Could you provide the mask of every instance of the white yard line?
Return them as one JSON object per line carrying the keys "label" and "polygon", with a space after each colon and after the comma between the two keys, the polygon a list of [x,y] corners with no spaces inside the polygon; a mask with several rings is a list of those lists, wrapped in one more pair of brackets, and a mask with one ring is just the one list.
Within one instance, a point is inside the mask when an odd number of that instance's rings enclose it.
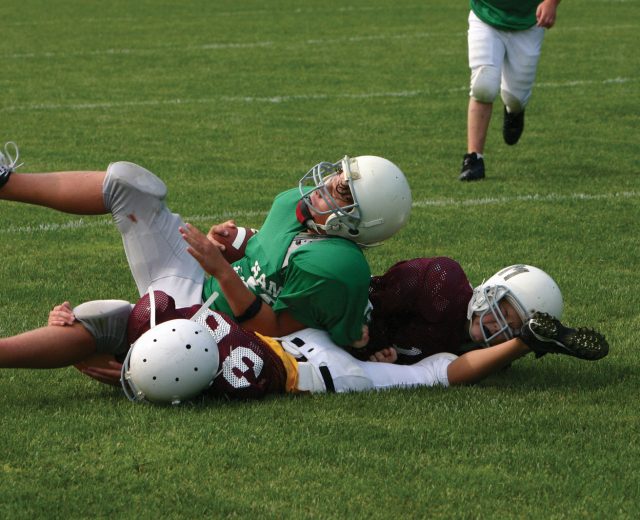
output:
{"label": "white yard line", "polygon": [[[117,109],[138,106],[151,106],[174,105],[212,104],[224,102],[251,103],[269,103],[274,104],[300,101],[342,99],[363,99],[403,97],[407,98],[423,96],[429,96],[469,90],[467,85],[458,87],[441,89],[425,89],[405,91],[394,91],[366,93],[281,95],[269,96],[219,96],[204,98],[149,99],[117,102],[78,103],[28,103],[17,105],[11,105],[0,108],[0,112],[50,111],[63,110],[76,110]],[[563,82],[549,82],[536,84],[537,88],[559,89],[593,85],[614,85],[639,82],[639,78],[629,78],[618,77],[601,80],[575,80]]]}
{"label": "white yard line", "polygon": [[[527,202],[597,201],[601,200],[634,199],[640,198],[640,192],[634,191],[617,192],[594,194],[577,193],[563,194],[552,193],[543,195],[537,194],[526,195],[455,200],[456,199],[425,199],[414,201],[413,206],[417,208],[438,207],[445,208],[498,205]],[[112,226],[110,217],[89,217],[76,219],[61,223],[45,222],[37,225],[21,226],[11,226],[0,229],[0,235],[47,233],[52,233],[92,228]],[[264,217],[268,211],[240,211],[217,213],[209,215],[192,215],[185,218],[186,222],[201,222],[208,225],[232,218],[240,221],[244,218]]]}

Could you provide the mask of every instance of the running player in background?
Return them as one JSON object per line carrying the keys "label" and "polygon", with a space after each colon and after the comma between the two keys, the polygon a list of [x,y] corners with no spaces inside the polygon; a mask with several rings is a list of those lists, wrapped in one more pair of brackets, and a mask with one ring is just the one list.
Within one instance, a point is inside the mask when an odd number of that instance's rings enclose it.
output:
{"label": "running player in background", "polygon": [[504,105],[503,114],[503,139],[507,145],[516,145],[524,129],[525,108],[531,95],[544,36],[544,29],[550,29],[555,24],[557,7],[561,0],[470,0],[471,9],[468,20],[468,58],[471,75],[467,125],[467,152],[464,156],[459,181],[479,180],[485,178],[484,149],[495,97],[500,93]]}

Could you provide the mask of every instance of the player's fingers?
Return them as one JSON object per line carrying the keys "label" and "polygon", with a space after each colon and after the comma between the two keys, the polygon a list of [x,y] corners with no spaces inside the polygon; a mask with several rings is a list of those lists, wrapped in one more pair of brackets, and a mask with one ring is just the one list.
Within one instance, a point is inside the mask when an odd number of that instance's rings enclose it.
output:
{"label": "player's fingers", "polygon": [[75,317],[71,309],[66,307],[60,306],[56,306],[49,314],[48,321],[48,325],[54,325],[59,326],[70,325],[74,323]]}
{"label": "player's fingers", "polygon": [[203,256],[200,252],[195,249],[191,247],[187,247],[187,252],[202,265],[203,265],[203,260],[204,260]]}
{"label": "player's fingers", "polygon": [[371,361],[380,362],[384,361],[384,357],[381,351],[377,351],[379,352],[375,352],[370,358]]}
{"label": "player's fingers", "polygon": [[186,227],[179,229],[184,239],[192,246],[201,250],[206,249],[211,243],[209,239],[201,232],[196,228],[190,225],[191,224],[186,224]]}

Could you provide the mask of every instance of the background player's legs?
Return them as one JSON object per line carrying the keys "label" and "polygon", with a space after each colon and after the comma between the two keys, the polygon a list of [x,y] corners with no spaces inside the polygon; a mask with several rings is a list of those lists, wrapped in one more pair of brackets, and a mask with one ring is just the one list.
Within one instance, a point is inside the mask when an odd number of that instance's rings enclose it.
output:
{"label": "background player's legs", "polygon": [[511,35],[502,73],[501,96],[504,104],[510,113],[519,113],[525,108],[531,96],[532,90],[534,84],[544,36],[544,29],[535,26],[525,31],[519,31]]}
{"label": "background player's legs", "polygon": [[33,204],[47,207],[69,213],[91,215],[108,213],[104,204],[102,190],[105,172],[95,171],[76,171],[74,172],[62,172],[35,174],[25,174],[13,173],[7,182],[0,190],[0,199]]}
{"label": "background player's legs", "polygon": [[467,131],[467,153],[475,152],[480,154],[484,153],[484,149],[493,108],[493,103],[485,103],[470,97],[468,108]]}

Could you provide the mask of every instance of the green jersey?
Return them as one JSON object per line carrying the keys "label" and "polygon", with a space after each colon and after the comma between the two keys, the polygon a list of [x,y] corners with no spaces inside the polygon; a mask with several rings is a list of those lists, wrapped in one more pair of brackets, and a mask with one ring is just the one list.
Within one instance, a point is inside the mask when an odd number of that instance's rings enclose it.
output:
{"label": "green jersey", "polygon": [[470,0],[470,5],[472,10],[478,18],[487,24],[501,30],[523,30],[528,29],[536,24],[536,13],[537,7],[541,2],[541,0]]}
{"label": "green jersey", "polygon": [[[297,207],[300,200],[300,191],[295,188],[278,194],[259,232],[248,241],[244,257],[233,264],[234,269],[251,291],[258,295],[276,311],[287,310],[294,318],[307,326],[328,331],[333,341],[339,345],[346,346],[361,338],[365,314],[368,304],[368,290],[371,273],[362,251],[354,242],[338,237],[322,237],[306,240],[293,240],[308,229],[297,217]],[[215,291],[219,295],[212,305],[212,309],[233,315],[229,306],[216,280],[212,277],[205,282],[202,296],[205,300]]]}

